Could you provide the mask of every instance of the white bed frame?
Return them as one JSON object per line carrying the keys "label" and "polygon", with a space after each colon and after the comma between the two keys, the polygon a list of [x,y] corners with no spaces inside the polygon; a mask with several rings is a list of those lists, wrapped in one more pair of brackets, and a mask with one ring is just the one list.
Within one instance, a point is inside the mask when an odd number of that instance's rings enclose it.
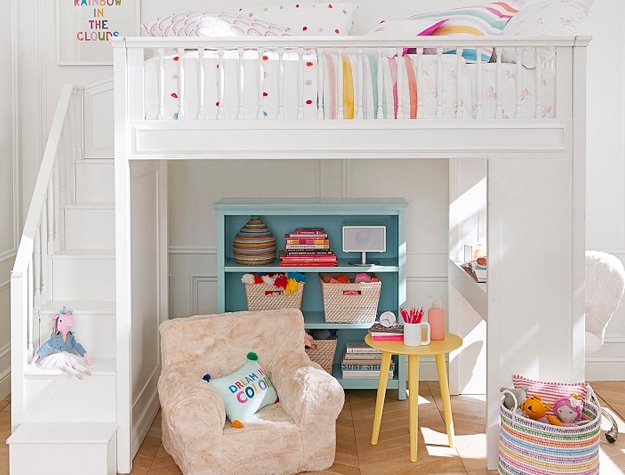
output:
{"label": "white bed frame", "polygon": [[[464,337],[465,345],[449,357],[451,392],[471,392],[471,375],[476,369],[476,356],[480,346],[487,345],[486,381],[488,469],[496,469],[500,387],[509,385],[513,372],[544,380],[584,380],[584,330],[585,84],[586,47],[590,38],[515,38],[475,39],[470,42],[430,37],[419,39],[416,47],[546,46],[555,48],[556,55],[549,65],[556,74],[556,104],[553,118],[498,119],[296,120],[215,120],[185,116],[184,120],[144,120],[144,58],[170,51],[255,48],[308,50],[388,48],[406,44],[407,39],[377,40],[361,37],[331,38],[289,37],[269,39],[126,38],[114,41],[117,314],[118,448],[119,471],[131,460],[131,440],[137,429],[134,396],[141,385],[134,368],[144,348],[140,335],[142,325],[167,318],[167,284],[166,161],[176,159],[411,159],[441,159],[449,161],[450,214],[449,309],[450,330]],[[485,179],[488,239],[489,277],[487,288],[471,282],[456,264],[462,246],[474,234],[465,220],[467,192]],[[474,330],[486,322],[486,341],[476,339]]]}

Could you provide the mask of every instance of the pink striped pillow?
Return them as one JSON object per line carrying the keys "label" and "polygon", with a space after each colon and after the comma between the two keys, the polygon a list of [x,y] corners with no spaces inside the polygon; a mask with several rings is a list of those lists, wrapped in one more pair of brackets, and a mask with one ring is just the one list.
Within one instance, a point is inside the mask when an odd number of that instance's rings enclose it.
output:
{"label": "pink striped pillow", "polygon": [[588,390],[586,382],[565,383],[557,382],[545,382],[529,379],[519,375],[513,375],[513,387],[516,389],[523,387],[528,387],[528,397],[536,394],[540,395],[543,402],[552,404],[557,400],[563,397],[570,397],[572,393],[576,393],[581,401],[586,401]]}

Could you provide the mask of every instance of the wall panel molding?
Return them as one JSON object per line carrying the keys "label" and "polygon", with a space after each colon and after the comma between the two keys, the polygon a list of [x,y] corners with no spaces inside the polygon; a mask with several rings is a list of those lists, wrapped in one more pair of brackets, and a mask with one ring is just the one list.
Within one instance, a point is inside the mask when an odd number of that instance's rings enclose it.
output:
{"label": "wall panel molding", "polygon": [[216,275],[211,276],[209,275],[191,275],[191,314],[194,315],[204,313],[213,313],[216,307],[216,298],[211,299],[213,303],[212,308],[209,308],[210,304],[202,301],[201,296],[203,296],[202,290],[202,286],[205,286],[209,288],[208,292],[213,293],[216,297],[216,292],[217,280]]}

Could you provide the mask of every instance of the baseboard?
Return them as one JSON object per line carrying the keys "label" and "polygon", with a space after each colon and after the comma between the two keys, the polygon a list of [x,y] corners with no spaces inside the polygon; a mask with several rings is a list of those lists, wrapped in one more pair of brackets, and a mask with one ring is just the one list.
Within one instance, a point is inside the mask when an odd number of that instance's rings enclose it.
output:
{"label": "baseboard", "polygon": [[131,459],[134,459],[150,428],[160,407],[158,392],[155,390],[150,392],[149,397],[144,393],[141,399],[142,403],[142,408],[140,413],[136,419],[134,419],[136,422],[132,431],[131,450]]}
{"label": "baseboard", "polygon": [[590,361],[586,361],[585,372],[585,381],[622,381],[625,373],[625,359],[619,358],[617,359]]}

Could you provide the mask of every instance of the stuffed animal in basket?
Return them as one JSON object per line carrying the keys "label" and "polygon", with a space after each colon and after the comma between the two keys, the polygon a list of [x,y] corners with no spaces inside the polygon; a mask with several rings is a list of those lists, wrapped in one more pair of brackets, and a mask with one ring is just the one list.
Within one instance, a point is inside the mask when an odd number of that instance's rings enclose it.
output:
{"label": "stuffed animal in basket", "polygon": [[537,394],[534,394],[521,403],[520,408],[529,418],[536,421],[558,425],[561,425],[557,417],[551,414],[546,414],[552,405],[548,403],[543,403],[541,396]]}
{"label": "stuffed animal in basket", "polygon": [[576,393],[574,393],[569,397],[563,397],[557,400],[553,404],[552,409],[557,419],[551,421],[552,424],[562,426],[575,426],[577,422],[582,419],[583,404]]}
{"label": "stuffed animal in basket", "polygon": [[70,330],[74,325],[74,317],[71,310],[65,306],[52,318],[53,328],[51,337],[38,349],[33,358],[32,364],[37,364],[44,369],[59,369],[80,379],[85,375],[90,375],[91,373],[82,363],[81,356],[88,365],[92,364],[91,360],[85,349],[76,339],[74,335]]}

